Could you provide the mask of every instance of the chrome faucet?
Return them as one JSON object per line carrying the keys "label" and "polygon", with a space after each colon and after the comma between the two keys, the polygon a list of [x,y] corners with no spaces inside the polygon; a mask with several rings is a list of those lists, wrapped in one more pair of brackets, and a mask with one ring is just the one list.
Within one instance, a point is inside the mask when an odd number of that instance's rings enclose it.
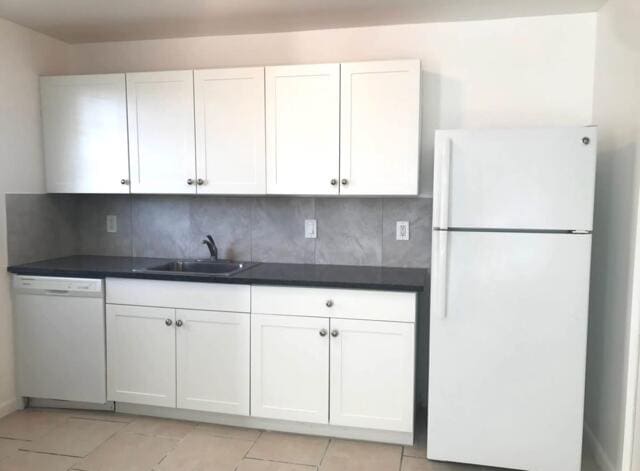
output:
{"label": "chrome faucet", "polygon": [[218,260],[218,250],[212,235],[208,234],[204,240],[201,242],[207,246],[209,250],[211,260]]}

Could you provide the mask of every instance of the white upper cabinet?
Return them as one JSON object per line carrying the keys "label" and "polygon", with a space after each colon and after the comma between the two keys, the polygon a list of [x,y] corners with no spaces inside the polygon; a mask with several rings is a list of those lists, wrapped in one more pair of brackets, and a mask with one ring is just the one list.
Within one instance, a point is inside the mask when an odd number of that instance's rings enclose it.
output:
{"label": "white upper cabinet", "polygon": [[129,145],[132,193],[169,193],[173,194],[196,193],[193,78],[193,71],[182,71],[153,72],[127,74]]}
{"label": "white upper cabinet", "polygon": [[418,195],[420,131],[420,60],[414,60],[372,62],[351,63],[341,64],[341,90],[340,193],[346,195]]}
{"label": "white upper cabinet", "polygon": [[46,77],[41,80],[43,129],[48,191],[71,193],[229,194],[332,195],[418,195],[420,132],[420,60],[370,62],[153,72],[59,77]]}
{"label": "white upper cabinet", "polygon": [[198,194],[264,194],[266,190],[265,163],[264,67],[225,69],[195,70],[194,77],[197,172]]}
{"label": "white upper cabinet", "polygon": [[339,162],[340,64],[323,64],[317,65],[283,66],[265,68],[266,110],[267,177],[267,194],[299,194],[336,195],[339,191]]}
{"label": "white upper cabinet", "polygon": [[99,75],[44,77],[40,80],[43,133],[47,191],[51,193],[128,193],[129,168],[128,161],[125,74],[107,74]]}

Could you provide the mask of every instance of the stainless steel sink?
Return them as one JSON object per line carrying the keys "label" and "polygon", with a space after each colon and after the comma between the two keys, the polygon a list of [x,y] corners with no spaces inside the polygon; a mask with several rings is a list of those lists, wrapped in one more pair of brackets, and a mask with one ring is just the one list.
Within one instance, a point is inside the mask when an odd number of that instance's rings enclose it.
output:
{"label": "stainless steel sink", "polygon": [[149,267],[144,269],[144,271],[166,272],[188,274],[212,275],[227,276],[236,274],[255,265],[255,263],[241,263],[226,261],[172,261],[164,264]]}

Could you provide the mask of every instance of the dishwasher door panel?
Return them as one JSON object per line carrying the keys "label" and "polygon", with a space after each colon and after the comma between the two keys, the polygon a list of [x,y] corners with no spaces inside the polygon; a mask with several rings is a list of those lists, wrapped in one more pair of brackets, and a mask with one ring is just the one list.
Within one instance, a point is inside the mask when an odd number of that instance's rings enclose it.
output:
{"label": "dishwasher door panel", "polygon": [[14,316],[16,339],[17,388],[19,396],[96,403],[106,403],[106,371],[104,298],[98,298],[14,293]]}

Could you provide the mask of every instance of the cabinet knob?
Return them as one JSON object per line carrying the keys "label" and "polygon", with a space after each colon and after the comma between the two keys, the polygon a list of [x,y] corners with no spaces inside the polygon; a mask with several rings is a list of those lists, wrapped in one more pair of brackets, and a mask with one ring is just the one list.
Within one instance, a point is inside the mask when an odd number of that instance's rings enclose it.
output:
{"label": "cabinet knob", "polygon": [[347,185],[348,184],[348,180],[345,178],[344,177],[341,181],[342,186],[343,185]]}
{"label": "cabinet knob", "polygon": [[127,185],[129,184],[129,180],[125,179],[121,179],[120,182],[123,185]]}
{"label": "cabinet knob", "polygon": [[323,328],[319,331],[319,335],[322,337],[325,337],[327,334],[327,330]]}
{"label": "cabinet knob", "polygon": [[334,337],[338,337],[339,333],[339,331],[335,329],[331,331],[331,336]]}
{"label": "cabinet knob", "polygon": [[183,321],[181,320],[177,320],[176,322],[176,326],[179,327],[183,326]]}
{"label": "cabinet knob", "polygon": [[590,138],[588,137],[583,137],[582,141],[584,145],[589,145],[590,143]]}
{"label": "cabinet knob", "polygon": [[200,178],[198,179],[197,180],[197,185],[203,185],[205,184],[205,180],[201,178]]}
{"label": "cabinet knob", "polygon": [[337,179],[331,179],[331,181],[330,182],[332,186],[338,185],[337,184]]}
{"label": "cabinet knob", "polygon": [[166,319],[165,322],[166,326],[171,326],[173,323],[174,322],[170,319]]}
{"label": "cabinet knob", "polygon": [[327,300],[326,302],[326,306],[330,308],[331,307],[332,307],[334,303],[333,302],[332,300]]}
{"label": "cabinet knob", "polygon": [[189,185],[193,185],[194,181],[194,180],[190,178],[187,180],[187,184]]}

